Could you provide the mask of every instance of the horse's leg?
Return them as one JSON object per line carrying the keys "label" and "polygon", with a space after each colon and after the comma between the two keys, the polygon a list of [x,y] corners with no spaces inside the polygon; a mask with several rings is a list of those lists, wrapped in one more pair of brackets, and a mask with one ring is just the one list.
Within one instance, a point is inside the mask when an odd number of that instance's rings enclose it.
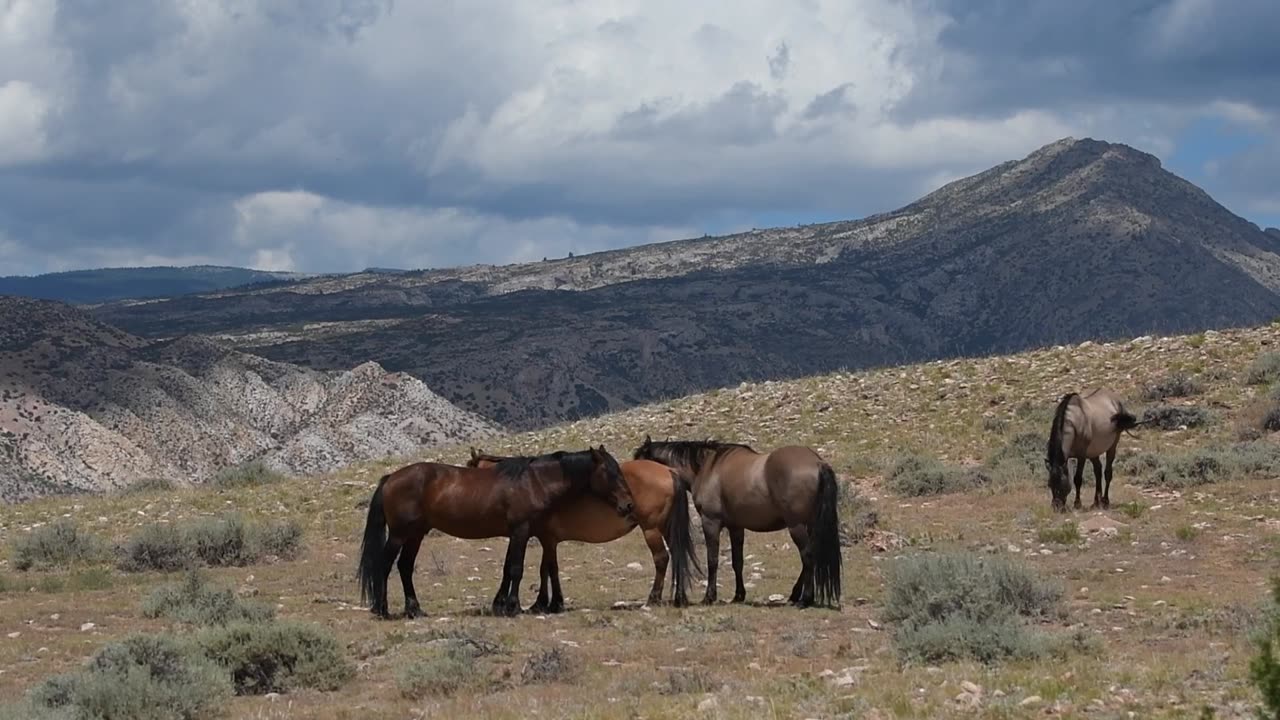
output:
{"label": "horse's leg", "polygon": [[808,607],[813,604],[814,592],[812,577],[813,576],[810,547],[808,529],[806,525],[796,525],[789,528],[789,532],[800,556],[802,567],[799,575],[794,585],[788,602],[797,607]]}
{"label": "horse's leg", "polygon": [[405,543],[398,561],[398,567],[405,596],[405,615],[406,619],[421,617],[423,613],[416,595],[412,577],[416,558],[425,534],[411,539]]}
{"label": "horse's leg", "polygon": [[707,588],[702,603],[707,605],[714,604],[717,599],[717,580],[719,553],[719,538],[721,530],[721,522],[719,518],[702,515],[702,522],[707,558]]}
{"label": "horse's leg", "polygon": [[735,591],[732,601],[734,603],[741,603],[745,601],[746,591],[743,572],[745,532],[744,528],[729,526],[728,530],[731,546],[731,561],[735,576]]}
{"label": "horse's leg", "polygon": [[552,614],[564,612],[564,599],[560,583],[558,563],[557,543],[551,543],[545,552],[545,556],[550,556],[549,571],[549,576],[551,588],[551,599],[547,611]]}
{"label": "horse's leg", "polygon": [[500,590],[499,598],[495,598],[494,614],[513,616],[520,612],[519,591],[530,533],[528,522],[511,529],[504,566],[507,591],[503,597]]}
{"label": "horse's leg", "polygon": [[1101,459],[1097,457],[1091,459],[1092,468],[1095,479],[1095,495],[1091,509],[1098,509],[1101,499],[1104,493],[1103,482],[1103,469]]}
{"label": "horse's leg", "polygon": [[[645,541],[652,555],[655,571],[655,576],[647,604],[654,605],[661,604],[664,587],[664,580],[670,561],[670,556],[660,528],[650,528],[643,531]],[[678,586],[675,591],[679,593]]]}
{"label": "horse's leg", "polygon": [[1116,454],[1116,446],[1114,445],[1106,452],[1105,481],[1105,485],[1102,496],[1102,509],[1110,509],[1109,491],[1113,476],[1113,465]]}
{"label": "horse's leg", "polygon": [[383,619],[390,619],[389,606],[389,576],[396,563],[396,559],[404,542],[399,538],[389,534],[386,544],[383,549],[381,572],[379,574],[379,585],[374,613]]}
{"label": "horse's leg", "polygon": [[1083,480],[1084,463],[1083,459],[1077,459],[1076,462],[1074,477],[1075,492],[1074,509],[1078,510],[1082,509],[1081,495],[1081,491]]}
{"label": "horse's leg", "polygon": [[539,614],[545,614],[550,604],[551,558],[549,548],[551,544],[549,540],[540,537],[539,540],[542,551],[539,573],[540,578],[538,594],[533,605],[529,607],[528,612]]}

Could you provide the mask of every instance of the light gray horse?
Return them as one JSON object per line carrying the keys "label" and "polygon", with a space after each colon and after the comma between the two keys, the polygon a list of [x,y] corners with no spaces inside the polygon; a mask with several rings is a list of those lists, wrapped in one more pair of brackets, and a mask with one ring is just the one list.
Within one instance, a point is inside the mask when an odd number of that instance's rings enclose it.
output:
{"label": "light gray horse", "polygon": [[[1047,446],[1046,468],[1048,468],[1053,510],[1060,512],[1066,512],[1066,500],[1070,493],[1068,478],[1068,459],[1076,459],[1074,478],[1075,494],[1074,509],[1081,509],[1081,489],[1083,481],[1084,460],[1089,460],[1093,467],[1096,484],[1093,508],[1110,508],[1109,491],[1113,476],[1113,465],[1120,434],[1141,425],[1135,416],[1126,411],[1118,397],[1108,390],[1099,388],[1085,394],[1069,393],[1062,397],[1056,409]],[[1106,459],[1105,474],[1100,458],[1104,453]]]}

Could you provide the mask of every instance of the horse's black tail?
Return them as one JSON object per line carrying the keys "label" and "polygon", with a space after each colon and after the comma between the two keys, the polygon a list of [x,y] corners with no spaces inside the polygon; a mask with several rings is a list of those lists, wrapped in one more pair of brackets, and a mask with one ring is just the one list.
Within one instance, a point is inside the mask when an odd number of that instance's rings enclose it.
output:
{"label": "horse's black tail", "polygon": [[1133,429],[1142,424],[1138,421],[1137,417],[1123,409],[1121,409],[1114,414],[1111,419],[1117,431],[1124,431]]}
{"label": "horse's black tail", "polygon": [[689,511],[689,484],[680,472],[670,469],[674,485],[674,493],[664,529],[664,536],[668,546],[671,564],[673,598],[685,598],[691,585],[691,568],[701,577],[704,573],[698,562],[691,531],[691,515]]}
{"label": "horse's black tail", "polygon": [[1076,397],[1078,393],[1066,393],[1060,400],[1056,408],[1047,445],[1047,460],[1052,467],[1066,462],[1065,452],[1062,448],[1062,437],[1067,409],[1072,399]]}
{"label": "horse's black tail", "polygon": [[838,490],[836,476],[830,465],[822,463],[820,470],[809,540],[812,551],[811,558],[813,575],[815,603],[839,608],[841,595],[841,574],[842,560],[839,533],[838,502]]}
{"label": "horse's black tail", "polygon": [[370,501],[360,552],[360,556],[357,575],[359,580],[362,604],[367,603],[376,608],[384,602],[386,572],[380,567],[386,541],[386,520],[383,502],[383,486],[390,475],[384,475],[380,479]]}

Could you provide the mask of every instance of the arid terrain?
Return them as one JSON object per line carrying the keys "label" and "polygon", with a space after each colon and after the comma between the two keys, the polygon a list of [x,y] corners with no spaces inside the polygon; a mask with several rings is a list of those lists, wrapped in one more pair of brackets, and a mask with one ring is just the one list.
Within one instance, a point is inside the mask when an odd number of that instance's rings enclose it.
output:
{"label": "arid terrain", "polygon": [[[330,474],[245,487],[208,487],[41,499],[4,508],[0,539],[12,545],[62,518],[105,540],[122,543],[149,525],[185,526],[234,510],[255,521],[292,519],[302,527],[302,552],[295,558],[206,571],[210,580],[276,607],[278,616],[331,629],[355,672],[339,689],[238,697],[227,706],[230,716],[251,718],[475,717],[666,718],[1251,718],[1258,697],[1246,678],[1251,632],[1261,621],[1280,528],[1280,449],[1271,436],[1280,326],[1253,329],[1056,347],[1006,356],[948,361],[739,386],[485,442],[485,450],[529,452],[602,443],[623,458],[645,436],[741,440],[764,448],[790,442],[813,445],[836,466],[843,484],[842,519],[848,528],[842,610],[797,610],[768,602],[791,587],[799,564],[784,532],[747,536],[748,603],[744,606],[639,607],[651,579],[650,557],[637,533],[607,545],[563,544],[559,554],[569,610],[561,615],[496,619],[485,612],[498,581],[505,540],[467,542],[432,535],[418,558],[417,583],[427,618],[378,622],[360,605],[354,572],[365,502],[382,472],[419,457],[462,462],[466,447],[345,468]],[[1062,592],[1054,611],[1025,622],[1059,650],[1047,655],[981,663],[970,660],[900,663],[896,624],[887,620],[891,568],[914,557],[954,550],[1014,561]],[[190,625],[142,615],[143,598],[178,573],[129,572],[93,561],[19,571],[14,555],[0,571],[0,695],[11,702],[49,675],[75,669],[104,644],[138,631],[187,634]],[[1052,515],[1040,459],[1054,401],[1064,392],[1102,384],[1121,392],[1133,410],[1153,423],[1122,440],[1110,510]],[[417,664],[443,641],[481,649],[466,683],[438,694],[407,692],[434,671]],[[936,488],[903,470],[903,458],[939,463]],[[533,601],[539,553],[534,542],[520,593],[525,606]],[[721,598],[732,585],[726,541],[720,566]],[[398,584],[393,581],[392,612],[402,608]],[[1092,499],[1092,474],[1086,474],[1085,505]]]}

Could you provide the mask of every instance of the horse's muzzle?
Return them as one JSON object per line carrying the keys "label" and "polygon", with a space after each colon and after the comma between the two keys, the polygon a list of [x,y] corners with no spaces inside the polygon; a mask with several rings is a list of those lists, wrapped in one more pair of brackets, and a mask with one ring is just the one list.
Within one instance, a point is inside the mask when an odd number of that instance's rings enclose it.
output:
{"label": "horse's muzzle", "polygon": [[634,506],[632,502],[618,503],[617,510],[620,516],[631,520],[635,520],[634,510]]}

